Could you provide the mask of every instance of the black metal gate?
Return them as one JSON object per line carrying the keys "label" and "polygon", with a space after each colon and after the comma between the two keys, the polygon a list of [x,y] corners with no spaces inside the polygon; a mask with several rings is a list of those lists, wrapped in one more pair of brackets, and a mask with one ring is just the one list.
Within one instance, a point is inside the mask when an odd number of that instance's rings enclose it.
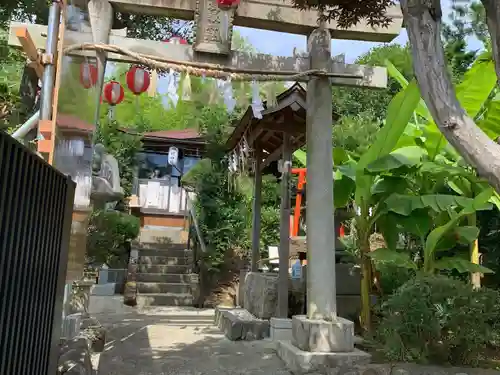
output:
{"label": "black metal gate", "polygon": [[0,130],[0,375],[56,375],[61,326],[64,290],[71,228],[75,183],[5,133]]}

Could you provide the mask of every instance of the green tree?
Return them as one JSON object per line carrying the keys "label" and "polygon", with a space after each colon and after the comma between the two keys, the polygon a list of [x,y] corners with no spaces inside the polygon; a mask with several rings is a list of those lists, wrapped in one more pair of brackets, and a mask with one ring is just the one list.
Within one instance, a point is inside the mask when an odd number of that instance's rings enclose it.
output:
{"label": "green tree", "polygon": [[464,7],[454,6],[450,16],[451,24],[443,23],[443,28],[444,50],[452,76],[455,82],[459,82],[468,69],[476,58],[476,51],[467,51],[467,43],[466,38],[473,33],[472,29],[468,26],[465,18],[467,14],[467,9]]}
{"label": "green tree", "polygon": [[[398,83],[390,77],[387,89],[379,90],[369,90],[358,88],[333,87],[333,101],[334,107],[340,116],[361,116],[365,118],[378,119],[384,119],[386,114],[386,110],[389,103],[392,98],[400,89]],[[385,61],[389,59],[407,79],[413,79],[413,74],[411,56],[409,46],[402,46],[398,44],[391,44],[376,47],[356,59],[355,63],[371,66],[385,66]]]}
{"label": "green tree", "polygon": [[468,36],[473,36],[483,43],[484,49],[491,49],[491,38],[488,32],[488,27],[486,21],[486,14],[485,9],[482,3],[477,1],[472,1],[471,3],[466,5],[460,4],[453,4],[452,8],[453,10],[452,14],[462,22],[464,23],[466,32]]}
{"label": "green tree", "polygon": [[131,195],[135,173],[135,168],[137,164],[137,153],[142,150],[142,134],[139,133],[135,134],[128,133],[121,130],[120,129],[117,121],[108,121],[105,125],[98,127],[96,138],[97,142],[102,143],[105,147],[107,152],[114,156],[117,160],[120,172],[121,184],[124,190],[124,194],[125,198]]}
{"label": "green tree", "polygon": [[0,61],[3,61],[0,65],[0,129],[4,128],[15,127],[24,121],[26,116],[21,105],[19,89],[25,60],[21,52],[12,48],[7,45],[8,34],[5,29],[0,28]]}

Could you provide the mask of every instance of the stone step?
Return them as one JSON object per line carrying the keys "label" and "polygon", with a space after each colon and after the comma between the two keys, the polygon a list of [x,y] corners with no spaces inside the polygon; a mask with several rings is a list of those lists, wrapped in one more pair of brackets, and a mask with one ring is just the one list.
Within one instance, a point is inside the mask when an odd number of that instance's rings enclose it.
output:
{"label": "stone step", "polygon": [[158,244],[179,243],[187,242],[187,232],[183,228],[171,227],[160,228],[150,229],[146,228],[142,228],[138,238],[141,243],[153,243]]}
{"label": "stone step", "polygon": [[173,283],[151,282],[137,282],[137,289],[138,293],[147,293],[145,294],[154,293],[152,294],[161,293],[168,293],[187,294],[191,294],[191,288],[190,284],[184,283]]}
{"label": "stone step", "polygon": [[189,257],[185,257],[157,256],[147,256],[139,255],[138,264],[153,265],[185,265],[192,264],[192,259],[189,259]]}
{"label": "stone step", "polygon": [[193,254],[193,250],[189,249],[190,250],[186,249],[186,245],[183,245],[183,247],[165,248],[161,248],[157,249],[153,248],[136,248],[139,256],[156,256],[177,257],[191,257]]}
{"label": "stone step", "polygon": [[180,274],[172,273],[174,274],[156,273],[136,273],[137,282],[143,282],[150,283],[148,282],[168,283],[185,284],[183,283],[189,284],[192,277],[188,274]]}
{"label": "stone step", "polygon": [[183,274],[190,273],[192,267],[188,265],[159,265],[137,264],[137,273],[148,273],[171,274]]}
{"label": "stone step", "polygon": [[165,294],[137,294],[137,303],[139,307],[152,306],[192,306],[194,303],[194,297],[190,294],[169,293]]}
{"label": "stone step", "polygon": [[145,242],[136,241],[132,242],[132,248],[139,250],[151,249],[156,250],[183,250],[187,248],[187,242],[175,242],[165,243]]}

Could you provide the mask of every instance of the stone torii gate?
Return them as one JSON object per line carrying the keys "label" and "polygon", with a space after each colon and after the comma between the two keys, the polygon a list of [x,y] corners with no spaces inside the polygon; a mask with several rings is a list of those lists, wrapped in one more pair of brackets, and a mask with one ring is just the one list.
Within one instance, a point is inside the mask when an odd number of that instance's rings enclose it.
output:
{"label": "stone torii gate", "polygon": [[[316,12],[293,9],[290,0],[242,0],[238,7],[228,11],[227,30],[223,30],[222,12],[214,0],[89,0],[88,5],[92,33],[66,30],[64,37],[65,45],[91,43],[118,45],[134,52],[187,62],[208,62],[254,74],[260,71],[299,72],[312,69],[338,74],[332,78],[324,76],[302,77],[302,81],[307,81],[307,143],[308,153],[307,168],[308,172],[307,249],[308,254],[307,291],[308,316],[293,317],[293,343],[281,343],[278,351],[282,358],[297,372],[327,367],[346,361],[366,360],[365,356],[354,350],[354,327],[353,323],[337,317],[336,309],[335,268],[333,208],[332,151],[332,85],[341,85],[374,88],[386,88],[387,77],[385,68],[346,64],[331,59],[331,38],[388,42],[398,35],[402,24],[402,16],[397,6],[388,10],[393,22],[386,28],[374,28],[362,23],[345,30],[339,28],[332,22],[318,26]],[[127,38],[111,31],[114,10],[128,13],[169,16],[195,21],[196,39],[193,46]],[[233,25],[308,35],[308,55],[283,57],[259,54],[248,54],[231,51],[231,38]],[[16,28],[22,27],[26,29],[36,47],[43,50],[46,43],[47,28],[43,26],[12,24],[9,39],[11,45],[21,46],[21,41],[17,39]],[[102,91],[105,60],[134,62],[134,58],[97,51]],[[95,56],[92,52],[74,50],[69,54]]]}

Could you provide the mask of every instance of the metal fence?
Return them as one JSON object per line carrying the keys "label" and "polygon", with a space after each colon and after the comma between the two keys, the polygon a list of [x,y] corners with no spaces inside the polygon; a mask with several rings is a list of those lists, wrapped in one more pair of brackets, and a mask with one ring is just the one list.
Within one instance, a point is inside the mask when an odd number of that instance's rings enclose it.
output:
{"label": "metal fence", "polygon": [[75,186],[73,181],[56,170],[4,132],[0,132],[0,374],[25,375],[52,375],[57,373],[57,367],[65,282]]}

